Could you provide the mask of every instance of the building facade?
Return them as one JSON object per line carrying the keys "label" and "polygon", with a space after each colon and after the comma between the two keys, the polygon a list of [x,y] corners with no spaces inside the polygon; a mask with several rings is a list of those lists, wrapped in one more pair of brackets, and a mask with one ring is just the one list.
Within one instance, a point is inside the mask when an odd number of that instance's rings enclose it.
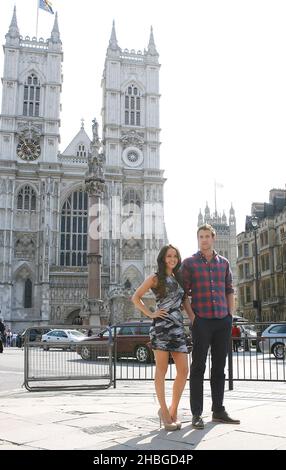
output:
{"label": "building facade", "polygon": [[[46,40],[20,36],[15,8],[4,46],[5,53],[0,124],[0,294],[1,315],[14,331],[36,324],[61,324],[77,322],[87,290],[88,202],[84,181],[89,159],[91,141],[83,125],[64,152],[59,152],[60,134],[60,101],[62,86],[62,71],[63,49],[56,15],[50,38]],[[160,168],[159,113],[159,63],[152,30],[147,50],[135,52],[119,49],[114,24],[107,52],[102,83],[103,92],[102,119],[106,188],[102,204],[100,229],[102,256],[102,296],[105,306],[102,323],[137,317],[129,298],[143,278],[155,269],[157,252],[166,241],[163,211],[163,172]],[[98,125],[94,119],[92,130]],[[154,302],[151,296],[147,301]]]}
{"label": "building facade", "polygon": [[[241,314],[247,318],[255,321],[257,317],[257,308],[254,302],[259,298],[261,303],[261,316],[262,321],[269,321],[273,322],[286,319],[286,294],[285,290],[286,262],[286,191],[278,189],[271,189],[268,203],[252,203],[251,216],[246,216],[246,230],[237,236],[238,252],[237,266],[238,278],[238,308]],[[258,279],[259,297],[256,292],[255,247],[254,233],[250,221],[253,216],[258,218],[259,224],[256,231],[257,243]]]}
{"label": "building facade", "polygon": [[235,212],[232,206],[232,204],[229,213],[229,217],[228,221],[224,211],[222,216],[215,210],[214,214],[211,215],[210,209],[207,202],[203,216],[201,209],[198,218],[198,226],[207,223],[213,226],[216,232],[215,246],[214,247],[217,252],[221,255],[225,257],[229,260],[233,276],[233,283],[236,290],[237,284],[237,274],[236,265],[237,253],[236,230],[236,221]]}

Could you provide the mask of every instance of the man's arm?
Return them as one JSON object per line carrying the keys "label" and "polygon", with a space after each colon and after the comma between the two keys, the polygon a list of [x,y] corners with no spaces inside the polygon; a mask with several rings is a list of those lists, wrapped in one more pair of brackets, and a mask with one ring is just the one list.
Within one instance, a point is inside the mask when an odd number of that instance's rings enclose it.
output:
{"label": "man's arm", "polygon": [[232,293],[226,295],[227,299],[228,308],[229,314],[233,316],[235,305],[234,294]]}
{"label": "man's arm", "polygon": [[193,324],[194,318],[195,320],[195,315],[193,311],[188,297],[186,296],[185,300],[183,301],[183,305],[184,309],[188,316],[192,324]]}
{"label": "man's arm", "polygon": [[225,289],[228,307],[229,314],[233,316],[235,305],[234,294],[232,273],[228,261],[227,265],[225,281]]}

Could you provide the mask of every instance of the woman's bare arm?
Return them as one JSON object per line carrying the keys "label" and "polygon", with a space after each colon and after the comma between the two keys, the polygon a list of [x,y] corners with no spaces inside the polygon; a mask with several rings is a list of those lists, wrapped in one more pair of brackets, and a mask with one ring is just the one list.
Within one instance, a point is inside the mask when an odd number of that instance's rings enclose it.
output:
{"label": "woman's bare arm", "polygon": [[152,312],[148,309],[142,300],[142,297],[147,293],[149,289],[154,288],[157,286],[157,275],[153,274],[146,278],[146,279],[137,289],[131,299],[135,306],[145,315],[150,318],[157,318],[159,317],[164,318],[167,314],[167,312],[163,309]]}

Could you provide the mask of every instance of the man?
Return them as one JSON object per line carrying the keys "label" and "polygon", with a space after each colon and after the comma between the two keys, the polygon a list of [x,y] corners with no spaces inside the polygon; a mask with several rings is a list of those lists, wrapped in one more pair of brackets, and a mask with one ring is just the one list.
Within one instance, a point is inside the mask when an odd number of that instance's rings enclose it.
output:
{"label": "man", "polygon": [[236,424],[240,424],[239,420],[232,419],[225,410],[223,403],[225,380],[224,370],[232,326],[232,315],[234,308],[234,299],[232,281],[232,276],[228,260],[220,255],[214,250],[215,234],[214,228],[207,223],[198,228],[197,232],[199,248],[197,253],[183,261],[181,268],[182,279],[185,290],[191,297],[191,304],[194,315],[194,320],[192,325],[193,347],[190,374],[190,399],[192,415],[192,426],[197,429],[204,429],[204,423],[201,416],[203,409],[203,382],[208,348],[211,347],[212,366],[211,371],[212,420],[216,422]]}
{"label": "man", "polygon": [[241,332],[239,327],[235,322],[232,327],[232,330],[231,335],[233,339],[233,350],[234,352],[238,352],[238,348],[240,345],[240,340]]}
{"label": "man", "polygon": [[0,353],[3,353],[3,344],[5,341],[5,327],[4,322],[3,324],[1,317],[0,320]]}

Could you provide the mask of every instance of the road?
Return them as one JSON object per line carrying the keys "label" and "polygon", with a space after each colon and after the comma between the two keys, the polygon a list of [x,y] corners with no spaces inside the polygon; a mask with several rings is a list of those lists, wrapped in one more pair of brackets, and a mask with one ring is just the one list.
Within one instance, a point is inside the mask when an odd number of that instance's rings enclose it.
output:
{"label": "road", "polygon": [[18,388],[22,386],[24,379],[24,353],[23,349],[15,348],[4,348],[4,352],[0,354],[0,391],[11,390]]}

